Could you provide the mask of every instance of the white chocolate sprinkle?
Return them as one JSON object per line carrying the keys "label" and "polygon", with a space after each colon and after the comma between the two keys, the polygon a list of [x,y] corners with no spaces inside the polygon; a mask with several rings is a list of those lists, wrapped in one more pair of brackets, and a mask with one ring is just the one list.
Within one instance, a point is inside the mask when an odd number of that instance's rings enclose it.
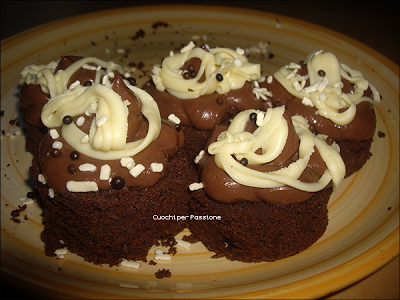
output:
{"label": "white chocolate sprinkle", "polygon": [[234,61],[234,65],[238,67],[242,66],[243,63],[241,59],[239,58],[235,58]]}
{"label": "white chocolate sprinkle", "polygon": [[311,99],[310,99],[306,97],[305,96],[302,100],[302,104],[306,106],[309,106],[314,107],[314,105]]}
{"label": "white chocolate sprinkle", "polygon": [[103,165],[102,165],[100,169],[100,180],[109,180],[111,173],[111,167],[107,164]]}
{"label": "white chocolate sprinkle", "polygon": [[20,196],[18,199],[19,201],[23,201],[27,199],[28,198],[24,196]]}
{"label": "white chocolate sprinkle", "polygon": [[66,187],[69,192],[83,192],[98,191],[98,187],[96,182],[92,181],[71,181],[73,180],[66,182]]}
{"label": "white chocolate sprinkle", "polygon": [[50,135],[52,139],[56,139],[59,138],[59,134],[57,130],[55,129],[51,129],[49,132]]}
{"label": "white chocolate sprinkle", "polygon": [[198,164],[203,157],[204,157],[205,151],[203,150],[201,150],[197,156],[196,156],[194,160],[195,164]]}
{"label": "white chocolate sprinkle", "polygon": [[271,84],[273,80],[273,75],[272,77],[271,75],[267,77],[267,83],[270,84]]}
{"label": "white chocolate sprinkle", "polygon": [[89,143],[89,137],[90,136],[86,135],[82,137],[81,142],[81,143],[85,144]]}
{"label": "white chocolate sprinkle", "polygon": [[162,172],[163,168],[163,164],[162,163],[158,163],[154,162],[155,163],[151,163],[150,168],[153,172]]}
{"label": "white chocolate sprinkle", "polygon": [[172,258],[172,256],[168,254],[156,254],[154,257],[155,260],[165,260],[165,261],[173,259]]}
{"label": "white chocolate sprinkle", "polygon": [[189,190],[192,191],[198,190],[203,188],[204,184],[203,186],[203,183],[199,182],[201,183],[195,183],[197,182],[190,184],[189,186]]}
{"label": "white chocolate sprinkle", "polygon": [[175,239],[177,243],[177,246],[181,247],[187,250],[189,250],[189,248],[190,248],[192,244],[188,242],[184,241],[181,239]]}
{"label": "white chocolate sprinkle", "polygon": [[82,164],[78,167],[80,171],[87,172],[92,172],[96,171],[97,167],[94,165],[89,163],[86,163]]}
{"label": "white chocolate sprinkle", "polygon": [[180,52],[183,53],[188,51],[194,48],[195,47],[195,43],[194,45],[193,41],[190,41],[190,43],[181,49]]}
{"label": "white chocolate sprinkle", "polygon": [[238,48],[237,46],[236,51],[239,55],[244,55],[245,54],[245,50],[239,47]]}
{"label": "white chocolate sprinkle", "polygon": [[87,64],[83,64],[82,67],[83,69],[92,70],[97,70],[97,68],[98,67]]}
{"label": "white chocolate sprinkle", "polygon": [[141,266],[139,262],[132,261],[124,259],[123,258],[120,264],[121,266],[126,267],[137,269]]}
{"label": "white chocolate sprinkle", "polygon": [[52,147],[54,149],[62,149],[63,145],[62,142],[58,141],[54,141],[56,142],[53,142]]}
{"label": "white chocolate sprinkle", "polygon": [[57,256],[57,258],[64,258],[64,257],[68,252],[67,248],[63,248],[55,250],[54,254],[58,255]]}
{"label": "white chocolate sprinkle", "polygon": [[50,198],[54,198],[55,194],[53,189],[49,188],[48,191],[48,195]]}
{"label": "white chocolate sprinkle", "polygon": [[78,86],[80,86],[80,82],[81,81],[77,80],[75,82],[70,85],[69,89],[71,90]]}
{"label": "white chocolate sprinkle", "polygon": [[145,168],[142,164],[138,164],[134,166],[129,172],[132,176],[136,178],[137,177],[145,170]]}
{"label": "white chocolate sprinkle", "polygon": [[329,79],[326,77],[324,77],[320,83],[317,88],[318,91],[321,92],[327,87],[329,83]]}
{"label": "white chocolate sprinkle", "polygon": [[265,116],[263,112],[258,112],[257,115],[256,124],[257,126],[261,126],[263,125],[263,121]]}
{"label": "white chocolate sprinkle", "polygon": [[76,120],[76,125],[78,126],[82,126],[83,125],[85,121],[85,117],[81,116]]}
{"label": "white chocolate sprinkle", "polygon": [[171,114],[168,116],[168,120],[175,124],[180,124],[181,120],[173,114]]}
{"label": "white chocolate sprinkle", "polygon": [[132,162],[134,163],[134,161],[132,157],[124,157],[120,159],[120,163],[122,167],[127,167],[129,163],[133,163]]}
{"label": "white chocolate sprinkle", "polygon": [[106,115],[102,115],[99,119],[96,120],[96,124],[98,127],[102,127],[108,120],[107,116]]}
{"label": "white chocolate sprinkle", "polygon": [[154,251],[154,253],[158,255],[163,254],[164,254],[164,251],[162,249],[158,248],[157,247]]}
{"label": "white chocolate sprinkle", "polygon": [[29,198],[27,199],[22,201],[21,204],[24,205],[26,204],[27,205],[35,203],[33,202],[35,201],[31,198]]}
{"label": "white chocolate sprinkle", "polygon": [[39,174],[38,177],[38,181],[45,185],[46,184],[46,180],[43,174]]}

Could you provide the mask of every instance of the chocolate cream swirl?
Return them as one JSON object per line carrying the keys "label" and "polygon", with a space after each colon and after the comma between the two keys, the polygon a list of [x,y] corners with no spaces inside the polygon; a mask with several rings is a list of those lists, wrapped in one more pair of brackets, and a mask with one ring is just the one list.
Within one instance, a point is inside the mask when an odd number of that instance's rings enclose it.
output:
{"label": "chocolate cream swirl", "polygon": [[309,126],[304,118],[300,116],[290,117],[285,108],[281,106],[276,108],[270,108],[265,112],[257,110],[247,110],[239,113],[232,121],[230,125],[219,125],[213,131],[206,145],[207,152],[199,161],[198,166],[200,179],[208,196],[214,200],[226,203],[233,203],[241,201],[265,202],[281,205],[299,203],[307,200],[315,193],[333,184],[338,185],[344,177],[345,167],[342,159],[339,154],[338,145],[332,141],[331,146],[326,142],[327,136],[319,134],[315,135],[309,130]]}

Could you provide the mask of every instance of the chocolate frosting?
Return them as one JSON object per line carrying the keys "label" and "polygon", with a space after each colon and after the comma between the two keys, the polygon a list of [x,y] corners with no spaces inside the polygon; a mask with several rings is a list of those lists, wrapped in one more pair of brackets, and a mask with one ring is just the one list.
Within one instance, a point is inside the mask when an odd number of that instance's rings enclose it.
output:
{"label": "chocolate frosting", "polygon": [[[124,178],[125,182],[125,186],[130,186],[147,187],[153,185],[161,179],[165,174],[170,156],[174,155],[183,144],[184,140],[183,133],[177,131],[171,123],[162,119],[161,131],[157,139],[150,144],[147,148],[133,157],[135,163],[140,163],[145,167],[144,171],[136,178],[132,176],[127,168],[122,167],[119,159],[113,160],[105,160],[97,159],[81,154],[77,160],[71,159],[71,153],[75,151],[61,136],[56,139],[63,144],[62,149],[55,156],[52,145],[54,141],[49,132],[45,136],[39,150],[39,162],[48,185],[56,192],[66,191],[66,182],[71,180],[78,181],[93,181],[97,183],[99,190],[107,190],[113,188],[111,180],[100,180],[100,170],[102,165],[107,164],[111,167],[111,172],[110,179],[120,176]],[[127,100],[131,103],[128,107],[129,111],[128,121],[129,125],[128,129],[127,142],[131,142],[136,141],[145,137],[148,129],[148,121],[142,116],[140,102],[134,94],[127,87],[123,81],[121,75],[117,73],[112,85],[112,89],[120,95],[122,100]],[[89,128],[94,116],[78,115],[72,118],[74,123],[81,116],[85,116],[85,123],[79,128],[84,132],[89,133]],[[96,171],[92,172],[86,171],[79,171],[78,166],[85,163],[96,165]],[[150,165],[153,163],[160,163],[164,166],[162,172],[152,172]],[[62,128],[53,128],[60,132]]]}
{"label": "chocolate frosting", "polygon": [[[372,137],[375,131],[376,125],[376,120],[372,105],[368,102],[360,102],[356,107],[356,115],[352,122],[344,126],[341,126],[336,124],[330,120],[318,114],[316,108],[311,106],[303,105],[301,99],[297,98],[288,92],[280,82],[274,78],[270,84],[266,80],[259,85],[271,91],[273,96],[270,99],[275,107],[284,104],[290,115],[301,115],[306,119],[309,125],[314,125],[317,132],[321,134],[325,134],[331,136],[335,141],[356,140],[365,140]],[[346,79],[342,77],[341,81],[343,85],[342,92],[345,93],[352,93],[354,90],[354,85],[352,84]],[[300,62],[301,67],[298,72],[299,75],[304,76],[308,75],[307,65]],[[372,93],[370,87],[364,92],[363,96],[370,97]],[[309,81],[307,78],[305,86],[306,87],[310,85]]]}
{"label": "chocolate frosting", "polygon": [[[289,186],[285,186],[273,188],[259,188],[242,185],[234,181],[225,171],[221,169],[215,164],[214,157],[207,152],[198,164],[198,172],[205,191],[210,198],[216,201],[230,204],[243,201],[260,202],[266,202],[282,206],[292,204],[300,203],[309,199],[314,193],[300,190]],[[299,144],[299,139],[295,132],[291,119],[286,110],[284,117],[288,123],[289,131],[287,140],[284,148],[280,155],[268,164],[258,165],[247,165],[247,167],[263,172],[271,172],[286,167],[292,162],[297,160],[299,156],[298,150]],[[315,146],[314,151],[306,168],[299,179],[303,182],[316,182],[320,178],[327,168]],[[217,140],[217,138],[222,132],[227,130],[229,124],[222,124],[215,127],[210,136],[205,146],[205,150],[213,142]],[[253,132],[256,128],[254,122],[249,121],[244,131]],[[326,188],[331,186],[330,183]]]}
{"label": "chocolate frosting", "polygon": [[[210,130],[216,125],[220,123],[225,119],[231,117],[239,112],[250,108],[264,110],[272,106],[271,102],[262,99],[258,99],[253,91],[253,84],[249,81],[245,82],[243,87],[239,89],[231,90],[228,93],[222,94],[215,92],[211,94],[206,94],[193,99],[181,99],[173,95],[166,91],[158,91],[152,79],[144,84],[143,89],[153,96],[159,107],[162,118],[167,119],[170,114],[173,114],[180,119],[182,125],[195,128],[201,130]],[[191,58],[180,68],[184,73],[192,71],[196,74],[199,70],[201,62],[200,58]],[[204,73],[198,82],[204,82]]]}

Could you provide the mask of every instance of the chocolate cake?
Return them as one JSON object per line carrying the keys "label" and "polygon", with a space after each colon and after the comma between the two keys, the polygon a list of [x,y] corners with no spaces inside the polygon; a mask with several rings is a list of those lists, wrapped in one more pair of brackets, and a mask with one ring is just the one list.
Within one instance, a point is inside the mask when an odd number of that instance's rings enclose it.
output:
{"label": "chocolate cake", "polygon": [[213,220],[204,221],[199,218],[190,218],[189,228],[194,235],[204,243],[209,250],[215,251],[217,257],[224,256],[229,259],[247,262],[272,261],[296,254],[308,248],[322,236],[328,223],[327,206],[333,187],[339,184],[344,177],[345,168],[336,143],[323,135],[316,135],[311,132],[305,118],[298,116],[292,117],[281,107],[271,108],[265,112],[257,110],[247,110],[239,113],[230,124],[216,126],[205,146],[205,151],[198,164],[200,182],[193,191],[190,206],[193,215],[204,216],[219,216]]}
{"label": "chocolate cake", "polygon": [[264,82],[259,85],[266,88],[273,94],[270,98],[274,106],[284,105],[291,115],[302,115],[312,127],[313,131],[330,136],[339,144],[340,151],[346,166],[346,178],[360,169],[371,155],[370,150],[375,130],[376,122],[373,106],[380,103],[380,96],[377,90],[365,79],[360,71],[351,68],[344,64],[339,62],[334,54],[320,50],[310,53],[304,62],[290,64],[282,67]]}
{"label": "chocolate cake", "polygon": [[[41,93],[50,97],[47,102],[38,104],[42,126],[32,126],[43,134],[40,146],[32,142],[34,157],[30,172],[37,181],[37,189],[44,201],[43,214],[44,230],[41,235],[44,242],[46,255],[54,255],[57,249],[66,248],[97,264],[118,264],[124,258],[128,260],[145,260],[149,248],[159,240],[172,237],[188,225],[183,221],[154,221],[154,214],[177,214],[186,215],[188,211],[189,192],[186,187],[193,179],[187,170],[188,161],[186,153],[182,148],[185,137],[170,122],[161,119],[157,105],[149,94],[131,84],[120,72],[122,68],[110,62],[105,62],[95,58],[85,58],[67,57],[57,64],[67,63],[58,70],[45,66],[31,66],[24,70],[24,91],[33,90],[34,98]],[[34,140],[40,136],[28,133],[28,137]],[[24,96],[28,104],[30,99],[27,91]],[[29,88],[32,84],[41,90]]]}

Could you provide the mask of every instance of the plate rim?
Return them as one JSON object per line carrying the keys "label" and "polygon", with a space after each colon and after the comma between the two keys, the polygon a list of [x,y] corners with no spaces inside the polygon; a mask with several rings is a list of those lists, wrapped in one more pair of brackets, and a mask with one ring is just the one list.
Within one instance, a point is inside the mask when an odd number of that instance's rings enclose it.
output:
{"label": "plate rim", "polygon": [[[337,38],[351,44],[369,54],[375,56],[377,60],[381,62],[392,72],[398,76],[399,70],[399,66],[391,60],[371,47],[360,42],[355,39],[323,26],[279,14],[245,8],[240,8],[225,6],[197,5],[199,4],[187,5],[182,5],[172,4],[170,5],[158,5],[150,6],[128,7],[103,10],[95,12],[83,14],[66,18],[41,25],[17,34],[1,41],[1,52],[10,48],[33,33],[40,34],[40,32],[54,26],[61,27],[69,24],[73,22],[81,22],[88,18],[93,19],[100,18],[111,13],[113,15],[137,13],[143,11],[150,12],[156,9],[161,10],[174,10],[178,9],[182,11],[200,8],[203,10],[219,10],[220,12],[227,13],[264,16],[271,18],[278,18],[292,24],[296,23],[303,27],[311,27],[315,29],[320,29]],[[368,258],[373,251],[371,249],[378,245],[385,246],[390,246],[390,253],[386,253],[389,258],[382,264],[377,263],[372,266],[368,266],[368,274],[363,273],[358,276],[354,277],[353,281],[332,290],[316,293],[311,296],[323,296],[348,286],[364,278],[378,270],[387,264],[399,255],[398,235],[399,231],[399,226],[387,236],[381,240],[378,244],[359,255]],[[255,292],[250,292],[240,295],[255,297],[265,296],[268,290],[259,290]],[[339,269],[346,266],[351,260],[339,265],[334,269]],[[2,96],[7,92],[2,90]],[[312,277],[304,279],[306,282]],[[298,297],[299,293],[297,290],[296,294]],[[330,269],[325,272],[330,272]],[[307,293],[308,297],[311,294]],[[291,285],[292,283],[286,284]],[[334,273],[338,270],[332,272]]]}

